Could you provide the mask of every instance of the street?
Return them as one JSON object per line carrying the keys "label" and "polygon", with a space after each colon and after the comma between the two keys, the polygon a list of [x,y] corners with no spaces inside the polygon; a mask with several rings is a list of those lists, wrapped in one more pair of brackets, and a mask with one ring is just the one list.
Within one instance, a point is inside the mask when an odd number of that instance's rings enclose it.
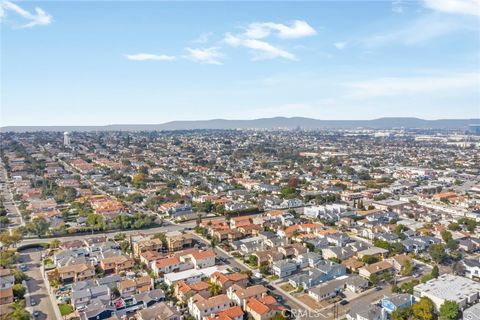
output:
{"label": "street", "polygon": [[[41,255],[43,251],[35,249],[30,249],[19,253],[22,264],[26,265],[28,269],[25,273],[30,278],[25,282],[27,283],[28,293],[25,297],[26,304],[26,308],[31,314],[35,311],[39,311],[39,315],[35,318],[40,320],[47,319],[56,319],[55,311],[44,283],[40,267],[41,260]],[[34,302],[34,306],[30,305],[33,300]]]}

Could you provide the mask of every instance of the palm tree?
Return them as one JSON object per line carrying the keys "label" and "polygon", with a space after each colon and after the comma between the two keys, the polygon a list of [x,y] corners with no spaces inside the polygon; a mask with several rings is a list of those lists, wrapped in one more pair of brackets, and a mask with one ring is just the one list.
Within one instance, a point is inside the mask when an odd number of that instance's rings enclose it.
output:
{"label": "palm tree", "polygon": [[9,307],[13,311],[9,314],[11,318],[17,320],[28,320],[30,319],[30,315],[25,309],[25,302],[22,300],[18,301],[16,301],[12,303]]}
{"label": "palm tree", "polygon": [[221,289],[220,285],[214,282],[210,282],[209,290],[212,296],[218,295],[221,291]]}

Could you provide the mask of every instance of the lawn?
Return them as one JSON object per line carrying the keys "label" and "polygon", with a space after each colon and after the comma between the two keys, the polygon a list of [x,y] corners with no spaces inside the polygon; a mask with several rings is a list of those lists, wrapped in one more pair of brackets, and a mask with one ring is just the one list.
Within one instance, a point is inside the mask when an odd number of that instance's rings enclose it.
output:
{"label": "lawn", "polygon": [[291,285],[292,284],[286,283],[280,286],[283,290],[287,292],[290,292],[296,289]]}
{"label": "lawn", "polygon": [[59,304],[58,306],[60,310],[61,315],[64,316],[65,316],[73,312],[73,307],[69,304]]}

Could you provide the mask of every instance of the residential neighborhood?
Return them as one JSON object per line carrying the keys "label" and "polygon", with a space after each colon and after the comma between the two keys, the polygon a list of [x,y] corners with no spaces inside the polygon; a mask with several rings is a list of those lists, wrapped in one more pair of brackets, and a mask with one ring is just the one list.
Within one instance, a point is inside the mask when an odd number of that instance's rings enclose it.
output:
{"label": "residential neighborhood", "polygon": [[444,131],[419,133],[414,130],[394,129],[388,131],[364,130],[319,131],[297,130],[227,130],[171,132],[70,132],[1,133],[1,237],[0,302],[3,313],[12,319],[48,319],[229,320],[332,319],[367,320],[432,319],[424,314],[447,319],[470,319],[466,315],[478,315],[480,292],[480,137],[471,134]]}

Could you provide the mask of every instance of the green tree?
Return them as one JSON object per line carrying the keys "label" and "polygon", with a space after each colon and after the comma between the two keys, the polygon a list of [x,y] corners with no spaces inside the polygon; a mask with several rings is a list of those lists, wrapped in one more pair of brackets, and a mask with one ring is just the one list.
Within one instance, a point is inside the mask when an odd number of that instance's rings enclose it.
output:
{"label": "green tree", "polygon": [[392,320],[410,320],[413,314],[412,307],[409,306],[409,307],[398,308],[394,311],[392,312],[391,316]]}
{"label": "green tree", "polygon": [[24,296],[26,292],[26,288],[21,284],[14,284],[12,288],[14,297],[18,299],[23,299]]}
{"label": "green tree", "polygon": [[277,313],[270,319],[273,320],[285,320],[285,315],[284,317],[281,313]]}
{"label": "green tree", "polygon": [[98,214],[93,213],[89,213],[87,217],[87,225],[94,229],[99,230],[103,229],[104,227],[104,220],[103,216]]}
{"label": "green tree", "polygon": [[412,308],[412,312],[415,319],[422,320],[432,320],[434,315],[434,307],[433,303],[430,299],[426,297],[422,297],[417,303],[413,304]]}
{"label": "green tree", "polygon": [[450,232],[446,230],[445,230],[441,232],[441,236],[444,242],[446,243],[451,240],[452,240],[452,236],[451,232]]}
{"label": "green tree", "polygon": [[369,280],[374,286],[378,284],[380,280],[380,279],[377,274],[374,273],[370,275]]}
{"label": "green tree", "polygon": [[53,239],[50,243],[50,249],[57,249],[59,247],[60,243],[61,242],[57,239]]}
{"label": "green tree", "polygon": [[11,267],[16,261],[16,257],[14,252],[3,250],[5,251],[0,251],[0,267],[7,268]]}
{"label": "green tree", "polygon": [[7,248],[13,247],[17,245],[22,239],[23,238],[21,233],[16,229],[12,232],[7,231],[0,233],[0,242]]}
{"label": "green tree", "polygon": [[441,306],[439,311],[440,319],[441,320],[456,320],[460,318],[460,309],[458,304],[454,301],[446,300]]}
{"label": "green tree", "polygon": [[26,312],[25,305],[25,301],[23,300],[18,300],[9,305],[9,308],[13,311],[8,316],[14,320],[30,320],[30,315],[27,310]]}
{"label": "green tree", "polygon": [[433,244],[428,248],[428,252],[433,260],[437,263],[439,263],[443,262],[446,257],[445,249],[443,245],[439,243],[437,244]]}
{"label": "green tree", "polygon": [[250,255],[248,261],[250,265],[257,266],[258,264],[258,260],[257,256],[253,255]]}
{"label": "green tree", "polygon": [[438,278],[439,274],[439,269],[438,265],[436,265],[432,268],[431,275],[434,278]]}
{"label": "green tree", "polygon": [[38,217],[33,219],[26,225],[28,232],[29,232],[38,236],[39,237],[41,237],[45,235],[49,229],[50,225],[46,219],[44,218]]}
{"label": "green tree", "polygon": [[404,261],[401,270],[401,274],[404,276],[408,276],[412,274],[413,272],[413,267],[410,261],[408,259]]}
{"label": "green tree", "polygon": [[15,279],[15,283],[17,284],[21,284],[22,282],[23,281],[28,279],[28,277],[25,273],[18,269],[15,268],[11,270],[12,274],[13,275]]}
{"label": "green tree", "polygon": [[221,286],[218,284],[214,282],[210,282],[209,286],[209,290],[212,296],[214,296],[218,295],[221,291]]}

